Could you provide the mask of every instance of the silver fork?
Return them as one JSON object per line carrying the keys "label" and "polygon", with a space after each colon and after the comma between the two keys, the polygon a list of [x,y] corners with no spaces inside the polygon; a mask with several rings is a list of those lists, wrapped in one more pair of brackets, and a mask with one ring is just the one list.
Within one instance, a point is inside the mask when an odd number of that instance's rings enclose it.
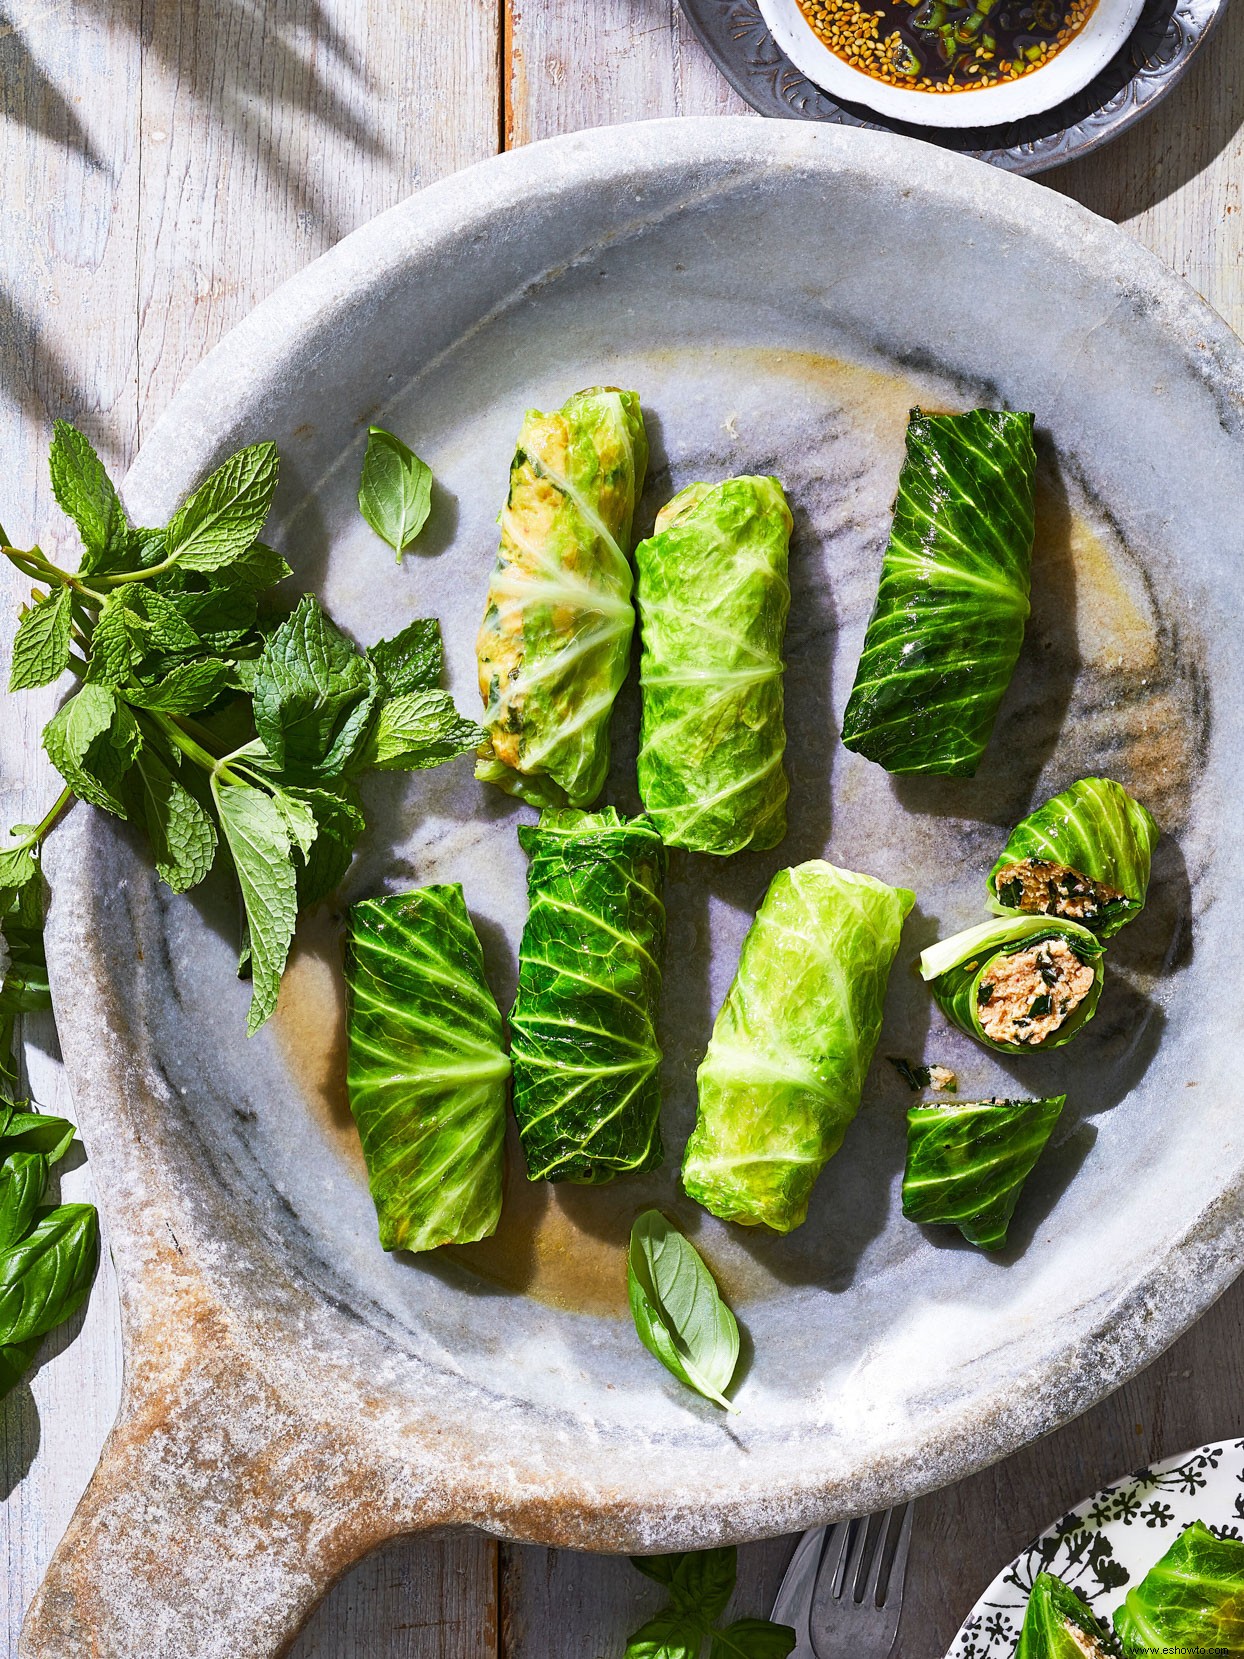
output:
{"label": "silver fork", "polygon": [[909,1504],[882,1513],[807,1531],[798,1543],[775,1602],[772,1619],[796,1629],[796,1644],[790,1659],[889,1659],[898,1629],[912,1526],[913,1505]]}

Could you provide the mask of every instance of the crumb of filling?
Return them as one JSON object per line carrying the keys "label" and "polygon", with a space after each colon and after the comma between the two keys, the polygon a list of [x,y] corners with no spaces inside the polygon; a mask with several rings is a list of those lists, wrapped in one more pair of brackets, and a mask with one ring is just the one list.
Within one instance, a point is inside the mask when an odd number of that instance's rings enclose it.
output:
{"label": "crumb of filling", "polygon": [[957,1092],[957,1074],[948,1067],[938,1064],[931,1064],[928,1068],[929,1087],[938,1092],[953,1093]]}
{"label": "crumb of filling", "polygon": [[999,901],[1010,909],[1026,913],[1053,914],[1085,922],[1097,918],[1108,904],[1123,899],[1125,895],[1103,883],[1096,882],[1067,866],[1041,860],[1031,859],[1004,866],[996,877],[995,888]]}
{"label": "crumb of filling", "polygon": [[1107,1651],[1095,1637],[1072,1626],[1066,1626],[1064,1632],[1085,1659],[1109,1659]]}
{"label": "crumb of filling", "polygon": [[1082,962],[1063,939],[1044,940],[1026,949],[996,958],[978,988],[978,1015],[983,1033],[993,1041],[1038,1045],[1057,1030],[1091,990],[1095,977],[1093,968]]}

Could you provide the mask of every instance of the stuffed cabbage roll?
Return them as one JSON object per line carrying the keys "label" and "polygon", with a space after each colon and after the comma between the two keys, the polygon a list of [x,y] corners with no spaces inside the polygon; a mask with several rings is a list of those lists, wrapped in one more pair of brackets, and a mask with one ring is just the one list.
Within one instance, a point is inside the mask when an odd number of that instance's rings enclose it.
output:
{"label": "stuffed cabbage roll", "polygon": [[506,1087],[511,1065],[503,1049],[502,1019],[486,982],[480,944],[458,885],[435,885],[403,895],[362,901],[350,908],[346,963],[349,1103],[359,1131],[383,1249],[419,1251],[482,1239],[494,1232],[501,1211]]}
{"label": "stuffed cabbage roll", "polygon": [[938,1102],[913,1106],[907,1112],[907,1157],[902,1189],[903,1215],[918,1223],[955,1226],[967,1241],[986,1249],[1002,1249],[1023,1185],[1046,1144],[1065,1103],[1065,1095],[1043,1099]]}
{"label": "stuffed cabbage roll", "polygon": [[1041,914],[1067,917],[1082,923],[1103,938],[1109,938],[1138,914],[1145,904],[1153,851],[1161,834],[1152,815],[1119,784],[1105,778],[1086,778],[1072,785],[1022,821],[1012,833],[989,875],[989,908],[998,914]]}
{"label": "stuffed cabbage roll", "polygon": [[789,606],[788,549],[793,520],[780,483],[771,477],[737,477],[715,486],[694,483],[669,502],[657,517],[654,536],[636,550],[637,594],[643,644],[641,669],[642,723],[638,768],[640,795],[667,845],[721,855],[776,846],[785,834],[788,785],[782,762],[785,745],[782,644]]}
{"label": "stuffed cabbage roll", "polygon": [[699,1098],[697,1121],[685,1153],[681,1179],[688,1194],[721,1218],[787,1233],[805,1220],[811,1190],[824,1164],[838,1149],[859,1105],[864,1079],[878,1039],[887,984],[904,920],[914,902],[913,893],[818,860],[776,874],[743,944],[739,965],[697,1075]]}
{"label": "stuffed cabbage roll", "polygon": [[986,1046],[1004,1054],[1060,1047],[1070,1041],[1095,1013],[1104,977],[1104,943],[1077,922],[1039,916],[1023,916],[982,924],[929,947],[920,957],[920,970],[941,1009],[954,1024]]}
{"label": "stuffed cabbage roll", "polygon": [[1114,1616],[1115,1629],[1127,1657],[1158,1653],[1238,1654],[1244,1651],[1244,1542],[1234,1538],[1219,1538],[1198,1520],[1185,1529],[1139,1584],[1135,1584]]}
{"label": "stuffed cabbage roll", "polygon": [[879,589],[843,724],[843,743],[892,772],[973,776],[985,748],[1020,651],[1029,609],[1030,562],[1035,528],[1035,456],[1030,413],[979,410],[957,415],[928,415],[917,409],[911,412],[891,534],[883,562]]}
{"label": "stuffed cabbage roll", "polygon": [[601,1183],[627,1172],[652,1168],[661,1162],[659,1067],[661,1056],[655,1029],[665,931],[663,892],[667,852],[647,817],[626,821],[612,808],[591,814],[569,809],[546,811],[537,826],[519,827],[520,844],[531,856],[528,875],[529,913],[520,944],[517,996],[510,1018],[514,1075],[514,1106],[530,1180]]}
{"label": "stuffed cabbage roll", "polygon": [[1085,1601],[1061,1579],[1049,1573],[1039,1572],[1034,1581],[1014,1659],[1118,1659],[1119,1649],[1108,1629],[1099,1621]]}
{"label": "stuffed cabbage roll", "polygon": [[501,544],[476,645],[487,742],[480,748],[476,776],[539,806],[590,806],[602,789],[609,765],[609,721],[613,703],[627,673],[634,618],[630,557],[633,519],[647,467],[647,442],[638,395],[612,388],[595,388],[572,395],[557,413],[527,412],[511,467],[508,501],[501,515]]}

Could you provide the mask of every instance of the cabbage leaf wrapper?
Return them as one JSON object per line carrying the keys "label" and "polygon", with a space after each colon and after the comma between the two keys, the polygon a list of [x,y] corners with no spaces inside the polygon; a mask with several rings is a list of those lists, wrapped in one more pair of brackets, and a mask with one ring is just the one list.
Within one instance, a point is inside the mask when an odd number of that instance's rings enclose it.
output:
{"label": "cabbage leaf wrapper", "polygon": [[667,845],[719,855],[776,846],[785,835],[788,784],[783,765],[785,745],[782,644],[789,610],[788,551],[793,519],[780,483],[772,477],[743,476],[712,486],[694,483],[671,500],[657,517],[654,535],[636,549],[637,595],[643,644],[641,668],[642,720],[638,775],[641,798]]}
{"label": "cabbage leaf wrapper", "polygon": [[777,872],[744,941],[737,973],[718,1015],[706,1055],[698,1070],[699,1107],[696,1124],[685,1153],[681,1180],[687,1193],[720,1218],[786,1233],[803,1223],[816,1177],[839,1146],[859,1106],[863,1084],[879,1036],[885,994],[904,919],[915,901],[912,892],[815,860]]}
{"label": "cabbage leaf wrapper", "polygon": [[661,1058],[656,1029],[665,929],[663,893],[667,854],[658,832],[644,815],[627,822],[612,808],[594,814],[567,809],[545,811],[538,826],[520,826],[519,843],[531,856],[528,874],[529,912],[520,944],[517,995],[510,1019],[514,1076],[514,1108],[530,1179],[600,1184],[621,1174],[653,1168],[661,1162],[659,1065]]}
{"label": "cabbage leaf wrapper", "polygon": [[1040,1572],[1035,1577],[1014,1659],[1119,1659],[1120,1651],[1112,1635],[1075,1591],[1056,1575]]}
{"label": "cabbage leaf wrapper", "polygon": [[1094,1017],[1103,984],[1105,945],[1093,932],[1076,922],[1042,916],[1021,916],[987,922],[934,944],[922,953],[918,967],[944,1014],[963,1031],[993,1051],[1010,1054],[1061,1048]]}
{"label": "cabbage leaf wrapper", "polygon": [[1114,780],[1091,777],[1076,782],[1024,819],[1013,831],[988,877],[989,909],[1000,915],[1035,913],[1063,915],[1080,922],[1107,939],[1137,916],[1145,905],[1153,852],[1161,833],[1150,812]]}
{"label": "cabbage leaf wrapper", "polygon": [[574,394],[555,414],[527,411],[511,467],[508,500],[500,516],[501,542],[476,646],[486,742],[480,748],[475,775],[537,806],[590,806],[602,789],[609,766],[609,724],[613,703],[627,673],[634,620],[631,550],[634,515],[646,472],[648,447],[638,394],[611,388],[594,388]]}
{"label": "cabbage leaf wrapper", "polygon": [[903,1214],[916,1223],[955,1226],[967,1241],[984,1249],[1002,1249],[1023,1185],[1045,1146],[1065,1104],[1065,1095],[1040,1099],[937,1102],[912,1106],[907,1113],[907,1157],[902,1189]]}
{"label": "cabbage leaf wrapper", "polygon": [[883,561],[879,588],[843,724],[843,744],[893,772],[972,777],[982,757],[1021,648],[1029,606],[1030,566],[1035,527],[1035,458],[1031,413],[977,410],[957,415],[932,415],[911,411],[891,533]]}
{"label": "cabbage leaf wrapper", "polygon": [[1165,1652],[1244,1653],[1244,1542],[1233,1538],[1219,1538],[1198,1520],[1185,1529],[1141,1582],[1133,1587],[1114,1614],[1114,1626],[1126,1656]]}
{"label": "cabbage leaf wrapper", "polygon": [[504,1050],[501,1016],[485,979],[482,951],[459,885],[431,885],[403,895],[361,901],[350,908],[346,960],[349,1104],[359,1131],[383,1249],[419,1251],[482,1239],[494,1232],[501,1212],[507,1084],[511,1064]]}

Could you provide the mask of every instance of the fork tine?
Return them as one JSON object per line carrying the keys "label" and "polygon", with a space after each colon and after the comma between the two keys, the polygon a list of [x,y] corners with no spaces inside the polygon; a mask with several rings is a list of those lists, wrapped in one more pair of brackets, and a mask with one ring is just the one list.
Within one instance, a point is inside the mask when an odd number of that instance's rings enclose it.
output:
{"label": "fork tine", "polygon": [[908,1502],[904,1507],[903,1514],[893,1558],[886,1579],[883,1599],[877,1605],[885,1606],[890,1605],[892,1591],[896,1590],[901,1601],[905,1578],[913,1523],[914,1503]]}
{"label": "fork tine", "polygon": [[896,1510],[892,1509],[881,1515],[875,1551],[870,1564],[868,1579],[862,1599],[867,1605],[884,1606],[884,1601],[879,1599],[883,1573],[886,1563]]}
{"label": "fork tine", "polygon": [[843,1579],[841,1594],[856,1602],[862,1599],[861,1588],[869,1560],[868,1547],[873,1517],[862,1517],[854,1525],[852,1531],[851,1546]]}

